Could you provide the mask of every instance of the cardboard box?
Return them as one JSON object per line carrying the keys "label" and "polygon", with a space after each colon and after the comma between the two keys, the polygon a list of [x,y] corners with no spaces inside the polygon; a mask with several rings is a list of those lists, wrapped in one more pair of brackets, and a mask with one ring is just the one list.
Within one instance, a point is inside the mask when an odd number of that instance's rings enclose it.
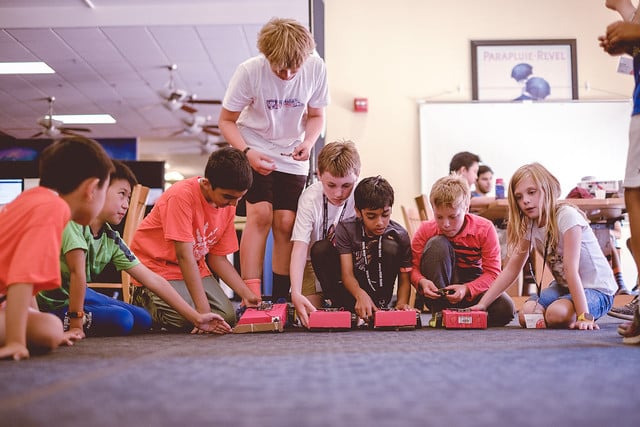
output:
{"label": "cardboard box", "polygon": [[283,324],[286,323],[287,315],[287,304],[263,304],[263,307],[253,308],[247,308],[238,321],[238,325],[243,324],[271,323],[276,321],[275,319]]}
{"label": "cardboard box", "polygon": [[474,310],[473,311],[466,309],[446,309],[442,311],[443,319],[443,326],[448,329],[487,329],[487,312]]}
{"label": "cardboard box", "polygon": [[233,330],[234,333],[261,332],[264,331],[275,331],[282,332],[287,319],[287,304],[277,304],[263,303],[259,308],[247,308],[239,319],[237,325]]}
{"label": "cardboard box", "polygon": [[266,332],[283,332],[284,328],[284,323],[279,321],[275,321],[271,323],[257,323],[239,324],[235,326],[232,330],[233,333],[239,334],[243,333]]}
{"label": "cardboard box", "polygon": [[379,310],[374,313],[373,329],[415,329],[417,326],[417,312],[413,310]]}
{"label": "cardboard box", "polygon": [[344,310],[317,310],[309,314],[309,330],[347,330],[352,328],[352,313]]}

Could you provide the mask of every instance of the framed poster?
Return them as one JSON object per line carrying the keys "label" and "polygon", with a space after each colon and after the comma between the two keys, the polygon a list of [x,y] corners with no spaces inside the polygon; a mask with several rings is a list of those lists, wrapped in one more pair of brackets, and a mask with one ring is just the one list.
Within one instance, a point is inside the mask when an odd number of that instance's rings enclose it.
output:
{"label": "framed poster", "polygon": [[472,99],[481,101],[568,100],[578,99],[576,52],[576,39],[554,39],[552,40],[471,40],[472,81]]}

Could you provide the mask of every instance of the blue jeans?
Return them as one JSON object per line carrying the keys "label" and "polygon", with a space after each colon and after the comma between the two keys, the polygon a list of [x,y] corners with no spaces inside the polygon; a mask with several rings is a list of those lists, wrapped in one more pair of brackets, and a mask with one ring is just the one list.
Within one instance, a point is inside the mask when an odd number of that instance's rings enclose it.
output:
{"label": "blue jeans", "polygon": [[[150,314],[144,309],[107,296],[87,287],[84,302],[84,312],[92,312],[92,322],[90,328],[86,331],[88,336],[117,336],[128,335],[132,333],[140,333],[148,331],[152,325],[152,319]],[[52,312],[63,320],[68,309],[68,305],[63,308]]]}
{"label": "blue jeans", "polygon": [[[607,295],[598,290],[590,289],[584,289],[585,295],[587,301],[589,313],[593,315],[596,320],[608,313],[612,306],[614,297],[613,295]],[[567,299],[573,302],[568,287],[558,285],[556,281],[552,281],[548,287],[542,290],[537,302],[546,309],[550,304],[559,299]],[[533,297],[528,300],[534,300],[537,298]]]}

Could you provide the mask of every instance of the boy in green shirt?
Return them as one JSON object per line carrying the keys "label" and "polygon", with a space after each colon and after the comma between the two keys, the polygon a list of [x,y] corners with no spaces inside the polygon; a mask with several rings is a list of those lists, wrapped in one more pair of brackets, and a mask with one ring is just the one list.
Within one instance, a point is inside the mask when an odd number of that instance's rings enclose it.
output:
{"label": "boy in green shirt", "polygon": [[70,330],[78,332],[84,336],[83,326],[86,322],[87,313],[91,313],[91,324],[88,330],[91,335],[127,335],[133,332],[143,332],[150,329],[152,322],[150,314],[142,308],[106,296],[87,287],[87,283],[101,273],[108,264],[113,263],[118,271],[125,270],[135,279],[158,295],[194,324],[193,332],[201,331],[219,333],[230,332],[230,327],[219,315],[212,313],[204,314],[198,313],[183,301],[166,280],[141,264],[120,237],[119,233],[111,228],[111,224],[118,225],[126,214],[132,189],[137,183],[135,176],[128,167],[121,162],[114,161],[115,171],[112,175],[104,206],[97,218],[86,227],[72,221],[67,225],[63,234],[61,259],[62,287],[54,290],[42,292],[37,297],[40,309],[54,314],[61,318],[67,318]]}

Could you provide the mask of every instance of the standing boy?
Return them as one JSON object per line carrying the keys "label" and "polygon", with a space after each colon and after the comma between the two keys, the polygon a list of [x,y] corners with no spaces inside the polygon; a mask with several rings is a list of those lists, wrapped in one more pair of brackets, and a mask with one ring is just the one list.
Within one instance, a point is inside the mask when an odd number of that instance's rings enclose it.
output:
{"label": "standing boy", "polygon": [[70,344],[70,339],[79,339],[76,335],[64,333],[61,321],[53,315],[37,311],[33,296],[39,291],[59,287],[61,282],[59,258],[62,232],[67,222],[72,219],[82,224],[88,224],[98,213],[103,205],[109,181],[109,175],[113,168],[112,162],[99,144],[94,141],[83,138],[64,138],[44,149],[39,159],[40,186],[24,192],[0,212],[0,263],[3,267],[0,271],[0,298],[6,305],[0,309],[0,359],[11,358],[17,360],[30,357],[28,348],[54,349],[61,344]]}
{"label": "standing boy", "polygon": [[325,63],[314,51],[315,43],[309,30],[295,20],[274,18],[261,29],[258,38],[258,48],[261,54],[240,64],[232,77],[225,95],[219,121],[219,127],[225,138],[232,146],[245,152],[253,169],[254,181],[246,197],[246,222],[241,241],[240,260],[242,277],[255,286],[257,296],[261,294],[260,281],[262,277],[265,247],[270,228],[273,233],[272,269],[273,273],[273,300],[288,296],[290,286],[289,267],[292,248],[291,236],[299,197],[304,188],[309,170],[310,153],[324,126],[324,110],[329,101]]}
{"label": "standing boy", "polygon": [[362,319],[369,320],[377,309],[388,307],[391,302],[395,283],[397,278],[398,285],[396,309],[408,310],[412,309],[409,305],[411,260],[410,239],[405,229],[398,223],[390,219],[394,200],[394,190],[382,176],[365,178],[359,183],[354,191],[354,199],[357,217],[340,223],[336,227],[335,246],[340,259],[326,251],[324,258],[312,257],[313,266],[318,276],[324,292],[335,296],[331,305],[353,311]]}
{"label": "standing boy", "polygon": [[333,245],[336,227],[339,221],[355,217],[353,197],[353,190],[360,172],[360,159],[354,143],[350,141],[337,141],[324,145],[318,156],[318,175],[319,181],[306,188],[299,199],[296,217],[292,235],[293,246],[290,265],[291,285],[291,298],[303,326],[308,326],[308,314],[321,306],[324,295],[312,267],[311,260],[312,254],[325,244]]}
{"label": "standing boy", "polygon": [[[614,22],[607,27],[605,35],[599,37],[601,47],[611,55],[630,54],[633,58],[633,71],[635,82],[633,93],[633,104],[629,132],[629,141],[624,182],[624,190],[625,203],[628,213],[631,236],[629,246],[637,268],[640,272],[640,170],[638,166],[640,162],[640,24],[640,11],[628,0],[606,0],[605,5],[609,8],[617,11],[623,19],[623,21]],[[611,310],[619,316],[623,315],[631,316],[632,322],[622,326],[623,342],[629,344],[640,344],[640,299],[637,297],[625,306],[621,307],[615,307]]]}
{"label": "standing boy", "polygon": [[[84,226],[72,221],[67,224],[63,234],[61,259],[62,287],[39,293],[37,297],[40,310],[51,312],[62,319],[67,316],[70,330],[84,337],[83,318],[85,313],[91,313],[90,334],[94,336],[103,335],[127,335],[133,332],[145,332],[152,326],[151,315],[144,309],[107,296],[87,287],[87,283],[101,273],[108,264],[113,264],[118,271],[125,270],[135,279],[158,295],[197,327],[207,331],[217,332],[230,328],[219,315],[213,313],[199,314],[181,298],[167,281],[141,264],[118,234],[111,226],[119,224],[125,216],[129,206],[132,189],[137,183],[136,175],[123,163],[114,159],[115,170],[111,175],[104,206],[96,218]],[[83,316],[70,316],[66,313],[83,313]]]}
{"label": "standing boy", "polygon": [[[497,233],[491,221],[476,215],[468,214],[470,195],[467,181],[460,177],[451,175],[438,179],[430,191],[430,199],[434,212],[435,219],[424,222],[413,237],[411,247],[413,255],[413,268],[410,280],[419,293],[425,297],[424,301],[430,311],[434,314],[446,308],[465,308],[474,305],[483,295],[498,275],[501,262]],[[488,325],[493,326],[504,326],[513,319],[514,305],[509,296],[503,293],[488,308]]]}
{"label": "standing boy", "polygon": [[[177,182],[161,195],[134,235],[131,248],[143,264],[167,280],[184,300],[199,313],[219,313],[230,326],[236,323],[235,309],[212,274],[216,274],[240,296],[254,306],[261,300],[245,284],[226,256],[238,250],[234,220],[237,201],[245,194],[252,182],[251,168],[245,155],[235,148],[227,147],[214,151],[209,157],[204,177],[196,177]],[[147,309],[151,314],[155,323],[172,330],[192,330],[193,324],[152,290],[145,287],[139,287],[134,290],[133,303]]]}

